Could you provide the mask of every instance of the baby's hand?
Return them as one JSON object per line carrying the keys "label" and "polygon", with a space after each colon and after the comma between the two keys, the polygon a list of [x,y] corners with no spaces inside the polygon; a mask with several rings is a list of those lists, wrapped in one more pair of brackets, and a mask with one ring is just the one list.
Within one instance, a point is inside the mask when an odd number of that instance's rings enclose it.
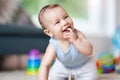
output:
{"label": "baby's hand", "polygon": [[71,28],[66,29],[69,31],[65,33],[64,33],[63,37],[67,39],[68,41],[72,43],[76,41],[78,38],[77,34],[76,33],[76,29],[72,30]]}

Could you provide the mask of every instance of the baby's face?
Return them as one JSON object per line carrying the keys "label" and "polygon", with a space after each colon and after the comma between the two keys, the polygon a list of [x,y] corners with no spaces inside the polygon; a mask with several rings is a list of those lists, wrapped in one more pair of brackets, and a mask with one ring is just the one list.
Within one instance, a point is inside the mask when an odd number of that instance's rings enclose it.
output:
{"label": "baby's face", "polygon": [[48,29],[53,36],[54,34],[54,38],[58,38],[56,39],[60,38],[59,39],[63,38],[63,35],[68,32],[69,32],[69,29],[73,29],[72,30],[74,29],[73,22],[71,18],[69,16],[65,11],[64,9],[60,7],[58,7],[51,9],[47,9],[43,15],[42,17],[42,21],[45,25],[46,27],[47,25],[47,31]]}

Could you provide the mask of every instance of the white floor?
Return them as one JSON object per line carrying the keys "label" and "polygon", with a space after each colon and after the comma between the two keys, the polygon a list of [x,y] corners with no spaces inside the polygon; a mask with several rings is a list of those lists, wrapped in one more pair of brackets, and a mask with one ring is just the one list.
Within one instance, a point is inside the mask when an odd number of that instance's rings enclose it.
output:
{"label": "white floor", "polygon": [[24,70],[20,71],[16,70],[18,71],[10,71],[0,72],[0,80],[38,80],[37,78],[37,74],[36,76],[30,76],[26,75],[26,72]]}
{"label": "white floor", "polygon": [[[15,71],[8,71],[0,72],[0,80],[38,80],[37,75],[36,76],[32,76],[28,75],[30,76],[26,75],[26,71],[24,70],[17,70]],[[114,73],[108,73],[110,74],[105,74],[99,75],[99,79],[97,80],[120,80],[120,74]]]}

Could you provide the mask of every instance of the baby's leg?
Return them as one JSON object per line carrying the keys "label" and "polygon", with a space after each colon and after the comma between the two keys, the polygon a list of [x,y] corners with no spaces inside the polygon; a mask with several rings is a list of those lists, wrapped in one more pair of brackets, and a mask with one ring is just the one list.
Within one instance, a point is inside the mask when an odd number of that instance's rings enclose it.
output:
{"label": "baby's leg", "polygon": [[49,79],[47,80],[66,80],[67,76],[68,78],[69,72],[57,59],[51,68],[49,72]]}
{"label": "baby's leg", "polygon": [[90,60],[84,65],[80,68],[76,69],[78,70],[74,72],[78,72],[77,73],[75,77],[76,79],[74,80],[97,80],[97,71],[95,61],[91,59],[92,60]]}
{"label": "baby's leg", "polygon": [[87,73],[83,74],[79,76],[76,77],[75,80],[97,80],[97,76],[93,73]]}

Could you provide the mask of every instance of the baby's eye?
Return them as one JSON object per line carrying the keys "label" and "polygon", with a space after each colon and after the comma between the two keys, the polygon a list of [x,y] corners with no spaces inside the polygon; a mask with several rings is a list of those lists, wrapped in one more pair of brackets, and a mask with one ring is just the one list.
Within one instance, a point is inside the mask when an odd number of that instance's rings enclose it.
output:
{"label": "baby's eye", "polygon": [[69,16],[68,15],[63,18],[65,19],[69,17]]}
{"label": "baby's eye", "polygon": [[55,22],[55,24],[59,24],[60,21],[56,21],[58,22]]}

